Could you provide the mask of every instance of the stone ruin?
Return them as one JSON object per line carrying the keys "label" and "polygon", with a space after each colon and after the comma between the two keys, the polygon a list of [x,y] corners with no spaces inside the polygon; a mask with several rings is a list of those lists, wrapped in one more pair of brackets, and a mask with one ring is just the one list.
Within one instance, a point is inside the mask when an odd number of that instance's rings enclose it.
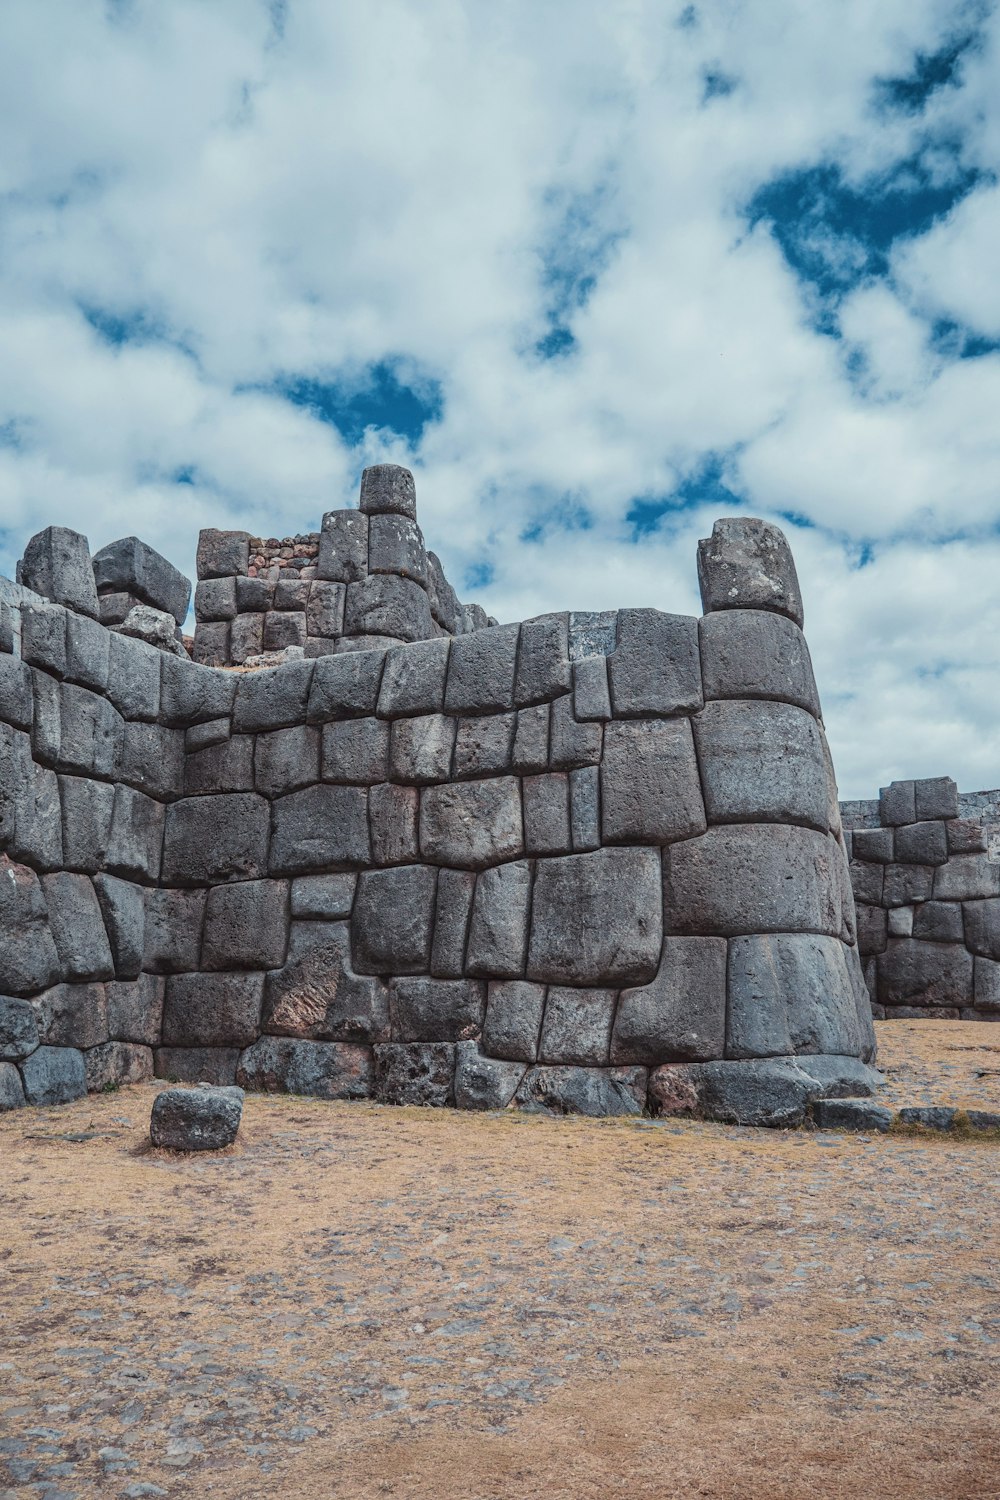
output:
{"label": "stone ruin", "polygon": [[[422,546],[409,472],[381,465],[364,473],[360,509],[326,516],[315,553],[270,561],[243,533],[202,533],[196,662],[176,639],[188,602],[174,569],[133,538],[90,557],[85,537],[53,527],[29,543],[16,585],[0,581],[0,1105],[57,1102],[120,1083],[155,1076],[386,1103],[613,1114],[684,1111],[742,1123],[797,1124],[814,1099],[872,1092],[872,1015],[858,948],[848,860],[792,558],[780,531],[748,517],[719,521],[697,555],[705,615],[700,619],[645,608],[559,613],[499,626],[456,600]],[[270,645],[282,659],[250,669],[233,663]]]}

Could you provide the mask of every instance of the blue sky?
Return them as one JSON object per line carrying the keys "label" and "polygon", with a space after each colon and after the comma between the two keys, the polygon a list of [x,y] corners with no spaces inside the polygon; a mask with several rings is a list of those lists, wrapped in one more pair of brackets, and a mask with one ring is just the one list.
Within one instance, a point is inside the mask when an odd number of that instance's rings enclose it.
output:
{"label": "blue sky", "polygon": [[1000,280],[1000,22],[994,4],[910,0],[688,4],[669,1],[387,0],[377,6],[187,0],[25,0],[0,15],[0,324],[0,568],[9,573],[29,534],[55,520],[86,530],[94,546],[136,531],[190,572],[198,527],[229,524],[278,535],[315,526],[324,510],[353,502],[363,464],[390,457],[415,469],[423,529],[459,588],[499,617],[637,603],[695,611],[695,543],[718,515],[744,510],[774,518],[788,530],[803,579],[809,634],[843,792],[863,796],[894,775],[954,773],[966,789],[1000,784]]}

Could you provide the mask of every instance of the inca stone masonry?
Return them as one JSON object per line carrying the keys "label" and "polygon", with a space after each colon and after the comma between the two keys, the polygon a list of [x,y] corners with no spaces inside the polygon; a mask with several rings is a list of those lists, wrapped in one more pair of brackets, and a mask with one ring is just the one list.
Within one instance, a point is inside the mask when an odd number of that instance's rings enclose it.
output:
{"label": "inca stone masonry", "polygon": [[791,555],[780,531],[748,517],[720,521],[698,551],[702,619],[642,608],[554,614],[503,625],[459,601],[421,538],[409,471],[381,465],[365,472],[359,509],[331,512],[317,535],[281,541],[225,531],[201,534],[193,661],[179,639],[190,586],[164,559],[132,537],[91,556],[83,536],[53,527],[30,542],[15,583],[0,583],[0,1104],[52,1103],[152,1074],[345,1099],[608,1114],[694,1110],[713,1119],[797,1123],[813,1099],[872,1091],[874,1042],[844,837]]}

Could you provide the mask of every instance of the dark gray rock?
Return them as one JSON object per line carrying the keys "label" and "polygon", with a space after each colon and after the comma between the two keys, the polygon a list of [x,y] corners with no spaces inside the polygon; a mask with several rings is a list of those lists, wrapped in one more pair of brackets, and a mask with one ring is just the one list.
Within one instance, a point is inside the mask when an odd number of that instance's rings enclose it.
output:
{"label": "dark gray rock", "polygon": [[[188,753],[183,760],[183,792],[188,795],[213,794],[252,791],[255,782],[254,765],[255,737],[250,735],[236,735],[199,750]],[[266,777],[268,753],[266,748],[260,753]],[[256,743],[270,737],[259,736]],[[294,744],[297,731],[291,731]],[[318,770],[318,742],[316,752]]]}
{"label": "dark gray rock", "polygon": [[449,780],[451,765],[456,733],[456,720],[443,715],[432,714],[393,721],[391,730],[390,773],[394,780],[417,785],[425,785]]}
{"label": "dark gray rock", "polygon": [[[260,878],[268,872],[268,803],[256,793],[233,793],[181,799],[167,808],[165,824],[162,869],[164,882],[181,886]],[[275,804],[275,846],[279,845],[279,808],[285,807],[293,798],[311,795],[312,790],[304,793],[294,793]],[[275,873],[284,873],[279,866]]]}
{"label": "dark gray rock", "polygon": [[573,848],[570,824],[569,777],[562,773],[525,777],[522,783],[525,846],[528,855],[569,854]]}
{"label": "dark gray rock", "polygon": [[602,835],[605,843],[665,843],[704,832],[707,824],[690,720],[613,722],[606,727],[604,753],[600,772],[601,784]]}
{"label": "dark gray rock", "polygon": [[731,698],[781,700],[794,704],[819,718],[820,706],[809,650],[801,630],[790,618],[757,608],[751,609],[726,609],[704,615],[699,625],[704,692],[706,700]]}
{"label": "dark gray rock", "polygon": [[372,861],[367,814],[367,793],[360,787],[320,785],[295,792],[274,802],[270,873],[277,875],[331,871],[368,865]]}
{"label": "dark gray rock", "polygon": [[618,615],[618,646],[608,660],[611,699],[616,717],[666,716],[699,710],[703,703],[697,620],[692,617],[667,614],[651,609],[622,609]]}
{"label": "dark gray rock", "polygon": [[732,1059],[807,1054],[859,1055],[862,1047],[854,989],[846,964],[846,949],[838,938],[801,934],[739,936],[730,941],[728,961],[728,1002],[725,1057]]}
{"label": "dark gray rock", "polygon": [[372,1054],[368,1047],[343,1042],[323,1042],[269,1036],[261,1038],[240,1055],[236,1081],[245,1089],[262,1092],[291,1094],[329,1099],[363,1099],[371,1096],[373,1083]]}
{"label": "dark gray rock", "polygon": [[974,819],[953,819],[946,822],[947,840],[949,855],[987,852],[988,843],[986,834],[982,824]]}
{"label": "dark gray rock", "polygon": [[428,576],[427,584],[433,619],[450,635],[458,634],[461,624],[461,609],[454,590],[445,577],[439,558],[430,550],[427,554]]}
{"label": "dark gray rock", "polygon": [[708,820],[715,823],[749,821],[803,823],[824,833],[829,826],[827,773],[820,729],[812,715],[790,704],[749,700],[720,700],[708,703],[694,725]]}
{"label": "dark gray rock", "polygon": [[274,581],[265,577],[251,577],[237,576],[235,580],[235,592],[236,608],[239,613],[263,613],[272,608],[276,586]]}
{"label": "dark gray rock", "polygon": [[98,596],[87,538],[79,533],[61,526],[51,526],[29,539],[18,572],[18,582],[49,600],[95,619],[99,618]]}
{"label": "dark gray rock", "polygon": [[490,1055],[505,1060],[533,1063],[537,1057],[546,993],[545,987],[522,980],[509,980],[489,984],[486,1014],[482,1034],[482,1049]]}
{"label": "dark gray rock", "polygon": [[196,561],[198,579],[222,577],[246,574],[249,562],[249,536],[246,532],[208,528],[200,531]]}
{"label": "dark gray rock", "polygon": [[42,1043],[56,1047],[87,1048],[108,1041],[108,1019],[105,987],[101,984],[58,984],[32,1000]]}
{"label": "dark gray rock", "polygon": [[915,908],[911,906],[893,908],[888,911],[887,936],[900,937],[909,937],[913,935],[913,923]]}
{"label": "dark gray rock", "polygon": [[230,621],[237,615],[236,585],[237,579],[233,576],[201,580],[195,589],[194,602],[197,623]]}
{"label": "dark gray rock", "polygon": [[301,724],[256,736],[254,754],[254,783],[257,791],[271,799],[315,783],[320,779],[320,730]]}
{"label": "dark gray rock", "polygon": [[973,991],[973,959],[971,954],[957,944],[928,943],[913,939],[892,939],[878,961],[878,1002],[886,1006],[958,1006],[971,1004]]}
{"label": "dark gray rock", "polygon": [[207,893],[203,890],[190,891],[162,889],[147,891],[145,903],[145,948],[143,968],[157,974],[192,971],[199,967],[204,911]]}
{"label": "dark gray rock", "polygon": [[891,863],[894,858],[894,834],[891,828],[855,829],[852,834],[852,848],[854,857],[859,860],[884,864]]}
{"label": "dark gray rock", "polygon": [[354,964],[358,972],[372,974],[391,973],[404,974],[425,972],[429,969],[437,876],[437,872],[428,866],[417,864],[362,872],[359,878],[351,925]]}
{"label": "dark gray rock", "polygon": [[64,863],[59,785],[55,773],[33,762],[30,741],[27,734],[0,723],[0,841],[10,856],[49,868],[57,868]]}
{"label": "dark gray rock", "polygon": [[310,581],[285,572],[280,575],[275,584],[273,599],[273,607],[275,611],[305,612],[311,589]]}
{"label": "dark gray rock", "polygon": [[252,880],[229,885],[215,886],[208,892],[200,966],[210,972],[244,969],[273,969],[283,966],[287,954],[289,919],[287,882],[272,880]]}
{"label": "dark gray rock", "polygon": [[50,1106],[68,1103],[85,1096],[87,1090],[84,1060],[80,1051],[67,1047],[41,1046],[19,1065],[26,1102],[30,1105]]}
{"label": "dark gray rock", "polygon": [[[165,653],[187,660],[187,653],[179,636],[179,628],[171,615],[140,603],[131,608],[123,621],[113,628],[124,636],[140,640]],[[227,660],[228,627],[224,624],[212,624],[198,627],[194,646],[194,659],[207,665],[219,664]],[[202,650],[208,638],[218,632],[218,653]]]}
{"label": "dark gray rock", "polygon": [[161,1047],[154,1050],[154,1076],[174,1082],[206,1083],[217,1086],[231,1086],[235,1084],[237,1067],[240,1054],[240,1048],[200,1047],[189,1048]]}
{"label": "dark gray rock", "polygon": [[6,1063],[23,1059],[32,1053],[38,1046],[40,1042],[36,1012],[26,1000],[0,995],[0,1060]]}
{"label": "dark gray rock", "polygon": [[160,681],[162,653],[144,642],[109,631],[108,697],[126,720],[138,719],[151,722],[157,719],[160,707]]}
{"label": "dark gray rock", "polygon": [[348,585],[345,605],[344,630],[347,635],[388,636],[398,641],[417,641],[431,637],[435,633],[426,590],[414,581],[395,574],[378,574]]}
{"label": "dark gray rock", "polygon": [[[994,960],[1000,960],[1000,898],[964,902],[961,906],[954,902],[933,902],[918,910],[922,918],[927,911],[941,914],[935,925],[943,928],[947,924],[948,936],[938,937],[934,940],[962,942],[964,932],[964,942],[973,953]],[[914,936],[930,937],[928,932],[916,932],[916,917]]]}
{"label": "dark gray rock", "polygon": [[980,919],[976,914],[970,919],[969,913],[973,908],[993,906],[990,902],[967,904],[964,908],[966,915],[963,929],[963,905],[956,902],[928,901],[913,909],[912,936],[927,941],[960,943],[964,940],[971,949],[991,957],[1000,958],[1000,902],[996,903],[996,917],[983,911],[984,925],[979,926]]}
{"label": "dark gray rock", "polygon": [[881,824],[886,827],[893,827],[916,822],[915,785],[913,781],[894,781],[887,787],[881,788],[879,794],[879,810]]}
{"label": "dark gray rock", "polygon": [[34,707],[34,700],[31,669],[24,661],[9,655],[0,655],[0,720],[22,730],[31,730]]}
{"label": "dark gray rock", "polygon": [[476,1110],[498,1110],[508,1108],[525,1073],[524,1063],[501,1061],[483,1054],[477,1042],[470,1040],[456,1044],[456,1064],[454,1082],[454,1100],[456,1108]]}
{"label": "dark gray rock", "polygon": [[550,708],[547,703],[518,711],[511,763],[513,771],[521,773],[538,773],[546,770],[549,763],[549,738]]}
{"label": "dark gray rock", "polygon": [[193,724],[230,716],[234,708],[237,686],[243,679],[239,675],[219,669],[200,667],[184,658],[163,656],[162,660],[160,705],[162,722],[174,727],[186,728]]}
{"label": "dark gray rock", "polygon": [[654,1065],[673,1060],[710,1060],[724,1056],[726,1024],[726,940],[719,938],[664,938],[657,974],[649,985],[622,991],[614,1024],[610,1056],[612,1063]]}
{"label": "dark gray rock", "polygon": [[413,1044],[389,1043],[374,1047],[375,1097],[383,1104],[446,1107],[454,1103],[455,1045],[443,1042]]}
{"label": "dark gray rock", "polygon": [[[420,845],[423,858],[433,863],[477,869],[521,856],[524,852],[522,814],[519,782],[514,777],[498,777],[493,779],[425,787],[421,794],[420,817]],[[393,728],[394,737],[400,723],[408,721],[397,721]]]}
{"label": "dark gray rock", "polygon": [[662,940],[662,904],[659,855],[652,849],[614,848],[540,861],[537,868],[532,907],[527,977],[536,981],[585,986],[616,986],[648,983],[656,972]]}
{"label": "dark gray rock", "polygon": [[983,1013],[1000,1011],[1000,963],[987,958],[977,956],[974,960],[974,995],[976,1007]]}
{"label": "dark gray rock", "polygon": [[571,667],[568,655],[568,613],[544,615],[521,624],[514,688],[514,702],[520,707],[541,703],[568,692],[571,685]]}
{"label": "dark gray rock", "polygon": [[577,721],[598,720],[609,720],[612,716],[606,657],[594,656],[573,663],[573,714]]}
{"label": "dark gray rock", "polygon": [[240,676],[233,713],[233,727],[235,732],[258,732],[301,724],[305,720],[315,662],[303,660],[293,660],[274,667],[245,673]]}
{"label": "dark gray rock", "polygon": [[369,820],[373,862],[378,865],[415,863],[419,858],[418,824],[419,794],[416,788],[405,787],[385,783],[372,787],[369,795]]}
{"label": "dark gray rock", "polygon": [[143,602],[134,595],[124,592],[113,592],[99,595],[100,622],[109,627],[122,624],[129,614],[135,607]]}
{"label": "dark gray rock", "polygon": [[100,593],[111,591],[129,592],[153,607],[171,614],[178,624],[183,624],[190,604],[191,584],[183,574],[150,546],[133,536],[121,539],[101,549],[93,556],[93,568],[96,584]]}
{"label": "dark gray rock", "polygon": [[916,780],[914,784],[915,812],[917,821],[937,819],[957,819],[959,815],[959,798],[957,786],[949,776]]}
{"label": "dark gray rock", "polygon": [[816,1101],[812,1107],[812,1118],[818,1128],[870,1132],[887,1133],[891,1126],[893,1117],[890,1109],[862,1099],[831,1099]]}
{"label": "dark gray rock", "polygon": [[325,724],[322,731],[322,774],[324,780],[344,784],[372,784],[385,781],[388,775],[390,729],[388,723],[373,717],[344,720]]}
{"label": "dark gray rock", "polygon": [[603,989],[581,989],[553,986],[548,990],[538,1056],[541,1063],[547,1064],[603,1067],[608,1064],[610,1043],[615,1012],[616,991]]}
{"label": "dark gray rock", "polygon": [[111,981],[106,986],[109,1038],[114,1041],[126,1041],[153,1047],[160,1041],[165,983],[163,979],[151,974],[143,974],[134,982]]}
{"label": "dark gray rock", "polygon": [[209,974],[174,974],[167,979],[163,1016],[162,1041],[167,1046],[194,1047],[246,1047],[259,1035],[264,975],[251,973],[213,973]]}
{"label": "dark gray rock", "polygon": [[1000,864],[992,862],[983,854],[953,855],[945,865],[937,867],[934,873],[933,898],[940,900],[957,900],[966,901],[1000,896]]}
{"label": "dark gray rock", "polygon": [[0,930],[3,934],[3,942],[0,946],[0,991],[14,995],[32,994],[55,982],[60,976],[60,962],[49,925],[45,897],[37,874],[32,870],[11,860],[5,855],[0,855]]}
{"label": "dark gray rock", "polygon": [[[242,665],[251,657],[260,656],[263,652],[263,636],[266,611],[240,613],[230,624],[228,650],[228,660],[235,665]],[[202,627],[198,627],[197,636]]]}
{"label": "dark gray rock", "polygon": [[563,1066],[540,1066],[529,1069],[515,1095],[515,1104],[523,1110],[533,1113],[576,1114],[593,1117],[641,1115],[645,1106],[647,1071],[642,1068],[598,1068]]}
{"label": "dark gray rock", "polygon": [[327,581],[318,578],[303,586],[309,591],[305,607],[307,634],[331,639],[338,637],[343,631],[346,591],[345,584]]}
{"label": "dark gray rock", "polygon": [[101,623],[86,616],[68,612],[66,618],[66,675],[68,680],[102,693],[106,692],[108,686],[111,633]]}
{"label": "dark gray rock", "polygon": [[68,870],[95,873],[104,866],[110,840],[115,788],[112,784],[75,776],[59,777],[59,787],[62,815],[62,846],[64,863]]}
{"label": "dark gray rock", "polygon": [[578,722],[573,715],[573,702],[571,694],[554,701],[550,707],[550,765],[553,770],[569,770],[588,765],[597,765],[602,759],[603,725],[599,722]]}
{"label": "dark gray rock", "polygon": [[525,860],[503,864],[480,872],[477,881],[468,940],[466,973],[478,977],[511,978],[523,975],[526,955],[532,879],[531,864]]}
{"label": "dark gray rock", "polygon": [[346,584],[364,579],[367,575],[368,553],[368,516],[353,509],[328,512],[322,519],[317,560],[317,577],[322,580],[329,580]]}
{"label": "dark gray rock", "polygon": [[22,1107],[26,1104],[20,1073],[12,1062],[0,1061],[0,1113]]}
{"label": "dark gray rock", "polygon": [[836,841],[813,830],[785,825],[734,824],[710,828],[703,836],[670,846],[665,853],[665,918],[668,932],[692,935],[731,935],[777,931],[809,931],[839,936],[843,920],[836,864],[844,858]]}
{"label": "dark gray rock", "polygon": [[944,1131],[954,1129],[956,1109],[944,1106],[912,1106],[901,1108],[898,1113],[899,1124],[906,1126],[918,1126],[929,1130]]}
{"label": "dark gray rock", "polygon": [[517,715],[512,712],[462,719],[458,721],[454,749],[453,774],[456,779],[465,779],[509,770]]}
{"label": "dark gray rock", "polygon": [[934,886],[934,867],[911,864],[892,864],[886,866],[883,883],[883,905],[888,908],[929,900]]}
{"label": "dark gray rock", "polygon": [[432,975],[438,978],[461,978],[464,973],[464,956],[476,881],[475,873],[459,870],[442,869],[439,873],[435,918],[435,925],[430,967]]}
{"label": "dark gray rock", "polygon": [[184,742],[186,754],[191,754],[227,742],[231,735],[231,723],[229,718],[221,718],[194,725],[185,732]]}
{"label": "dark gray rock", "polygon": [[416,522],[407,515],[392,513],[371,514],[369,525],[368,569],[371,574],[396,574],[414,581],[426,588],[428,579],[427,558],[422,534]]}
{"label": "dark gray rock", "polygon": [[663,1068],[650,1078],[650,1095],[655,1101],[677,1090],[674,1078],[660,1079],[657,1075],[678,1073],[695,1094],[696,1109],[706,1118],[737,1125],[788,1128],[803,1124],[809,1105],[816,1099],[854,1093],[870,1094],[880,1077],[854,1058],[817,1058],[804,1056],[696,1063]]}
{"label": "dark gray rock", "polygon": [[109,872],[155,882],[159,875],[165,815],[163,806],[143,793],[128,786],[118,785],[115,790],[112,820],[106,862]]}
{"label": "dark gray rock", "polygon": [[60,714],[61,726],[59,760],[60,768],[112,779],[120,760],[124,737],[124,720],[110,702],[85,688],[63,682],[60,693]]}
{"label": "dark gray rock", "polygon": [[599,769],[595,766],[578,769],[570,773],[571,836],[574,852],[585,852],[597,849],[600,845],[600,814]]}
{"label": "dark gray rock", "polygon": [[291,883],[291,913],[293,917],[326,920],[350,917],[358,877],[352,871],[326,875],[302,876]]}
{"label": "dark gray rock", "polygon": [[758,518],[739,516],[718,519],[714,524],[711,538],[698,542],[698,573],[704,612],[737,609],[767,610],[786,616],[801,628],[803,621],[802,600],[794,562],[785,535],[776,527]]}
{"label": "dark gray rock", "polygon": [[120,979],[135,979],[141,971],[145,944],[144,896],[141,887],[108,874],[97,874],[93,880],[110,946],[115,974]]}
{"label": "dark gray rock", "polygon": [[401,466],[387,463],[367,467],[362,473],[359,506],[361,512],[367,515],[386,514],[396,514],[416,520],[416,503],[414,479],[411,471]]}
{"label": "dark gray rock", "polygon": [[[37,669],[33,674],[33,719],[31,735],[32,752],[36,760],[49,766],[58,764],[60,751],[61,729],[61,688],[58,680]],[[0,735],[5,726],[0,725]]]}
{"label": "dark gray rock", "polygon": [[882,900],[884,869],[882,864],[857,860],[852,860],[849,869],[852,887],[856,901],[868,903],[877,906],[881,904]]}
{"label": "dark gray rock", "polygon": [[313,678],[309,696],[307,716],[309,723],[324,723],[330,720],[375,714],[386,656],[384,651],[364,651],[332,656],[324,656],[315,662]]}
{"label": "dark gray rock", "polygon": [[396,648],[387,654],[378,702],[378,712],[382,717],[391,718],[441,712],[443,705],[450,639],[441,638],[417,642]]}
{"label": "dark gray rock", "polygon": [[897,827],[895,831],[895,857],[896,861],[930,865],[944,864],[948,858],[946,825],[940,821],[926,821]]}
{"label": "dark gray rock", "polygon": [[967,1121],[971,1128],[981,1130],[1000,1130],[1000,1112],[976,1110],[970,1109],[965,1112]]}
{"label": "dark gray rock", "polygon": [[244,1094],[240,1087],[197,1087],[189,1089],[171,1089],[161,1092],[154,1101],[150,1120],[150,1138],[153,1145],[160,1148],[184,1152],[218,1150],[230,1146],[235,1140],[241,1123]]}
{"label": "dark gray rock", "polygon": [[108,1091],[123,1086],[150,1081],[153,1076],[153,1056],[151,1047],[118,1041],[107,1041],[84,1052],[84,1061],[87,1091],[93,1093]]}
{"label": "dark gray rock", "polygon": [[400,1042],[433,1041],[455,1042],[476,1036],[481,1029],[485,1005],[485,985],[469,980],[444,980],[414,977],[393,979],[389,986],[390,1013],[393,1039]]}
{"label": "dark gray rock", "polygon": [[67,666],[67,612],[62,606],[48,603],[23,605],[21,611],[22,635],[22,658],[26,663],[59,678],[64,677]]}
{"label": "dark gray rock", "polygon": [[456,637],[452,642],[449,660],[445,696],[446,712],[457,714],[483,714],[508,710],[514,706],[514,686],[520,626],[513,624],[475,632],[471,635]]}
{"label": "dark gray rock", "polygon": [[[389,1039],[389,1015],[387,991],[379,979],[355,974],[351,968],[348,923],[316,922],[296,925],[295,938],[296,948],[284,969],[267,974],[265,989],[263,1029],[270,1033],[317,1040],[370,1043]],[[313,929],[304,935],[300,929],[305,926]]]}
{"label": "dark gray rock", "polygon": [[58,953],[62,978],[79,981],[102,980],[115,977],[113,960],[96,893],[92,882],[86,875],[67,872],[56,872],[42,877],[42,881],[52,934]]}
{"label": "dark gray rock", "polygon": [[304,647],[307,637],[306,617],[304,611],[295,613],[279,611],[267,612],[264,618],[263,639],[263,652],[280,652],[289,647]]}
{"label": "dark gray rock", "polygon": [[888,937],[887,914],[882,908],[860,904],[857,907],[857,940],[861,953],[865,955],[882,953],[885,949]]}

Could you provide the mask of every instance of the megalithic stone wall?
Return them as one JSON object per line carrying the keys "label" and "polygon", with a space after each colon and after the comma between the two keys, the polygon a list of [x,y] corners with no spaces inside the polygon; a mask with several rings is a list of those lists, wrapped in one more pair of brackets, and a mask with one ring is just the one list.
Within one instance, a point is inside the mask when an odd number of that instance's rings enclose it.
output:
{"label": "megalithic stone wall", "polygon": [[21,593],[19,632],[0,628],[0,994],[0,1096],[9,1104],[50,1101],[144,1075],[224,1081],[336,1098],[607,1113],[696,1108],[716,1118],[794,1124],[812,1097],[867,1089],[874,1043],[837,802],[791,559],[782,534],[756,520],[721,521],[698,555],[706,615],[700,620],[644,608],[546,615],[526,622],[244,671],[205,667],[111,632],[93,618]]}
{"label": "megalithic stone wall", "polygon": [[841,803],[845,837],[852,856],[850,871],[857,905],[859,946],[876,1018],[1000,1020],[1000,791],[960,794],[953,779],[941,778],[892,782],[876,800]]}

